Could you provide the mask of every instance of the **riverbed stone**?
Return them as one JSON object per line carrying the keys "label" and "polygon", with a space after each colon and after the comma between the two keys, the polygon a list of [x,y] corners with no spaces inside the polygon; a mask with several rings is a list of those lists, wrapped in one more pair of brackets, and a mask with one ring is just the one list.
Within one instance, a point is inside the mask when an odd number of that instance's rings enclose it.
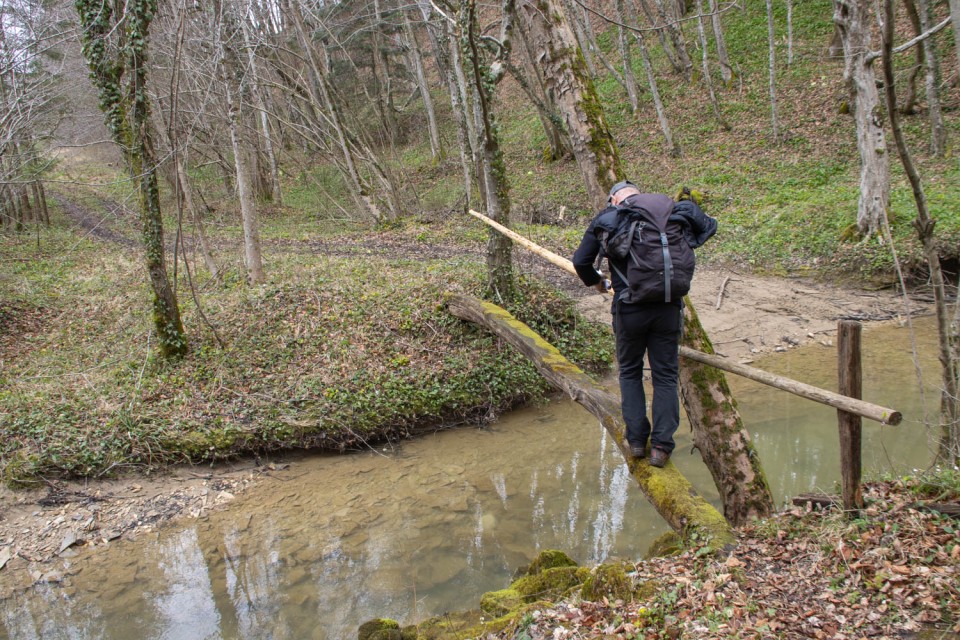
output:
{"label": "riverbed stone", "polygon": [[375,619],[364,623],[358,628],[358,640],[402,640],[402,635],[400,630],[400,626],[396,621],[389,619]]}

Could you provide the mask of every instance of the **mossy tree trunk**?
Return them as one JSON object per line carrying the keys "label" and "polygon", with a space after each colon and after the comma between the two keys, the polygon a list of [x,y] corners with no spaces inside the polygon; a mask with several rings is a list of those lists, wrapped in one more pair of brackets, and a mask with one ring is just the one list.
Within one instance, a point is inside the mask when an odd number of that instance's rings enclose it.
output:
{"label": "mossy tree trunk", "polygon": [[142,238],[145,250],[145,259],[153,294],[153,315],[161,354],[166,357],[177,357],[186,353],[188,346],[175,293],[171,285],[166,268],[156,163],[150,120],[150,107],[146,85],[146,52],[150,24],[156,12],[156,0],[131,0],[125,3],[106,0],[77,0],[76,6],[82,25],[83,52],[91,72],[91,78],[98,91],[107,126],[122,153],[138,194]]}
{"label": "mossy tree trunk", "polygon": [[465,295],[450,295],[447,300],[450,312],[456,316],[484,326],[518,350],[532,362],[543,376],[598,418],[623,453],[631,473],[650,502],[673,529],[685,537],[706,541],[711,548],[718,552],[730,549],[735,545],[735,539],[728,522],[707,502],[702,498],[672,463],[661,469],[655,469],[644,459],[632,459],[625,437],[625,425],[621,416],[619,398],[605,390],[531,329],[500,307]]}
{"label": "mossy tree trunk", "polygon": [[609,130],[593,80],[586,67],[583,56],[558,0],[520,0],[518,10],[528,29],[532,46],[543,71],[549,95],[563,117],[574,155],[589,197],[596,209],[606,204],[609,189],[614,183],[624,178],[617,147]]}
{"label": "mossy tree trunk", "polygon": [[[752,519],[767,517],[773,512],[774,502],[757,453],[748,432],[744,426],[724,375],[719,369],[684,358],[681,362],[680,373],[681,396],[693,431],[694,444],[699,449],[721,495],[725,517],[735,526],[744,525]],[[714,353],[713,347],[692,306],[688,303],[685,312],[684,345],[692,349],[710,354]]]}
{"label": "mossy tree trunk", "polygon": [[[511,21],[513,16],[513,0],[505,0],[500,34],[493,64],[484,61],[475,0],[466,0],[462,6],[459,19],[464,63],[474,89],[481,117],[482,155],[482,180],[488,217],[508,227],[510,214],[509,182],[499,139],[499,130],[493,106],[495,87],[504,74],[504,65],[500,59],[508,56],[510,48]],[[504,300],[513,294],[514,286],[512,263],[512,245],[509,239],[491,229],[487,246],[488,287],[490,295]]]}

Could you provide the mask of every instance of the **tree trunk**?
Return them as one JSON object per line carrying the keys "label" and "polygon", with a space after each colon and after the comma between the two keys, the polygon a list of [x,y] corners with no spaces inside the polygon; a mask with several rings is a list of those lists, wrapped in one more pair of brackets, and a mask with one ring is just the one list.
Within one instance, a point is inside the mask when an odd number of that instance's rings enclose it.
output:
{"label": "tree trunk", "polygon": [[[940,70],[939,65],[939,56],[933,37],[926,37],[922,43],[922,49],[924,53],[926,70],[925,77],[927,105],[931,129],[930,152],[934,157],[940,157],[945,153],[947,142],[947,130],[943,118],[940,100],[939,85]],[[921,29],[920,33],[925,33],[932,26],[931,22],[932,10],[930,0],[919,0],[918,10]]]}
{"label": "tree trunk", "polygon": [[[916,61],[907,78],[906,94],[900,102],[899,107],[901,113],[908,114],[916,113],[917,109],[917,96],[916,81],[921,70],[923,69],[925,61],[924,52],[925,48],[921,46],[916,46],[915,51]],[[904,7],[910,20],[915,36],[919,36],[923,31],[921,26],[920,19],[915,0],[904,0]]]}
{"label": "tree trunk", "polygon": [[249,148],[243,136],[241,105],[239,98],[242,89],[235,83],[242,77],[237,53],[229,42],[232,36],[239,31],[232,16],[224,12],[222,0],[214,0],[217,21],[214,34],[227,113],[231,144],[233,152],[236,178],[236,189],[240,205],[244,239],[244,255],[249,283],[255,285],[263,283],[266,279],[263,268],[256,209],[252,188],[250,167],[251,163]]}
{"label": "tree trunk", "polygon": [[[463,31],[465,62],[468,66],[482,117],[483,184],[486,197],[487,214],[494,220],[505,225],[509,224],[510,209],[509,182],[500,144],[496,119],[493,109],[493,90],[502,75],[497,73],[482,60],[479,43],[480,33],[476,11],[475,0],[467,0],[463,4],[461,22]],[[488,289],[491,296],[501,300],[508,299],[514,292],[512,261],[512,245],[508,239],[491,230],[488,241],[487,252]],[[502,46],[500,54],[505,59],[509,53],[509,33],[512,15],[512,0],[506,0],[503,13],[500,42]]]}
{"label": "tree trunk", "polygon": [[[774,510],[774,501],[757,453],[747,430],[744,426],[723,373],[718,369],[684,358],[680,368],[680,387],[682,400],[693,430],[694,445],[699,449],[721,495],[725,517],[735,527],[748,523],[751,519],[768,517]],[[683,343],[686,347],[709,354],[714,354],[713,347],[692,306],[688,302],[685,309]]]}
{"label": "tree trunk", "polygon": [[902,131],[896,106],[892,47],[894,15],[892,0],[884,0],[883,48],[883,65],[884,83],[887,106],[891,121],[891,127],[904,170],[911,184],[917,209],[917,217],[913,223],[922,246],[925,259],[928,265],[934,296],[937,322],[942,379],[939,446],[936,460],[947,466],[957,466],[960,462],[960,300],[956,300],[952,321],[950,315],[934,230],[936,221],[930,217],[920,176],[914,165]]}
{"label": "tree trunk", "polygon": [[[655,14],[650,7],[647,0],[639,0],[640,5],[648,21],[657,34],[659,40],[663,51],[672,67],[676,73],[683,73],[683,69],[682,65],[673,51],[668,40],[665,28],[659,22]],[[627,0],[628,3],[633,0]]]}
{"label": "tree trunk", "polygon": [[429,19],[431,9],[421,9],[426,12],[425,22],[439,73],[446,82],[451,104],[451,111],[456,127],[456,132],[464,189],[465,208],[470,209],[472,199],[473,177],[471,162],[473,155],[470,136],[467,130],[468,120],[465,109],[465,89],[458,84],[458,75],[462,78],[462,68],[458,73],[451,58],[449,49],[452,38],[447,30],[451,25],[435,26]]}
{"label": "tree trunk", "polygon": [[714,88],[708,60],[708,50],[707,41],[703,19],[703,0],[697,0],[697,5],[698,15],[697,20],[698,36],[700,41],[702,54],[702,68],[703,80],[707,88],[715,118],[719,126],[727,131],[731,130],[730,125],[726,123],[721,113],[720,106]]}
{"label": "tree trunk", "polygon": [[789,66],[793,64],[793,59],[794,55],[793,48],[793,4],[792,0],[786,0],[787,17],[787,65]]}
{"label": "tree trunk", "polygon": [[775,50],[775,38],[772,0],[766,0],[768,31],[768,43],[769,59],[768,66],[769,74],[768,78],[771,113],[772,137],[774,145],[779,144],[781,136],[780,135],[776,95],[776,74],[775,63],[776,59]]}
{"label": "tree trunk", "polygon": [[886,216],[889,204],[890,178],[889,162],[883,126],[883,116],[873,66],[867,57],[871,49],[871,37],[873,9],[870,0],[834,0],[834,21],[841,33],[845,64],[844,77],[848,84],[854,111],[858,148],[861,160],[860,190],[857,219],[858,228],[864,235],[873,235],[880,230],[881,222]]}
{"label": "tree trunk", "polygon": [[659,91],[653,67],[642,31],[635,31],[634,35],[637,41],[648,82],[661,130],[664,136],[668,153],[674,157],[680,157],[682,152],[679,144],[674,141],[671,129]]}
{"label": "tree trunk", "polygon": [[[188,351],[188,344],[180,315],[177,299],[166,270],[162,219],[150,120],[150,107],[146,82],[146,48],[151,20],[156,9],[148,2],[131,4],[123,15],[113,16],[112,5],[104,0],[78,0],[76,6],[82,25],[83,51],[100,96],[100,105],[106,116],[106,124],[123,155],[132,179],[137,188],[145,260],[153,294],[153,318],[161,354],[165,357],[180,357]],[[116,48],[109,46],[111,38],[119,38],[128,45]],[[111,57],[107,52],[120,50],[122,55]]]}
{"label": "tree trunk", "polygon": [[[626,0],[616,0],[616,16],[619,23],[617,29],[618,45],[623,63],[624,72],[623,74],[625,87],[632,113],[636,116],[639,112],[639,93],[633,68],[630,47],[630,40],[626,30],[622,25],[628,22]],[[635,19],[629,22],[636,23]]]}
{"label": "tree trunk", "polygon": [[702,498],[672,463],[661,469],[655,469],[645,460],[637,460],[630,457],[618,398],[596,383],[535,332],[498,306],[463,295],[450,295],[447,300],[449,311],[455,316],[484,326],[518,350],[532,362],[544,377],[599,419],[601,424],[617,444],[627,461],[631,474],[637,481],[646,497],[670,526],[685,539],[704,541],[715,552],[728,552],[736,543],[729,525],[717,511]]}
{"label": "tree trunk", "polygon": [[252,77],[251,96],[259,117],[259,126],[269,174],[269,190],[267,194],[270,200],[278,205],[282,205],[282,193],[279,175],[279,168],[269,121],[268,112],[264,96],[265,92],[262,86],[257,58],[257,52],[252,43],[247,22],[242,21],[244,39],[248,55],[248,62]]}
{"label": "tree trunk", "polygon": [[376,103],[383,127],[389,144],[393,145],[400,141],[399,136],[400,131],[396,118],[396,110],[393,100],[392,80],[388,64],[388,60],[383,48],[381,27],[384,23],[379,0],[373,0],[374,14],[371,30],[371,46],[372,64]]}
{"label": "tree trunk", "polygon": [[728,87],[732,85],[734,75],[732,67],[730,63],[722,27],[721,18],[719,11],[717,0],[710,0],[710,9],[712,22],[721,74],[724,84]]}
{"label": "tree trunk", "polygon": [[[593,52],[589,45],[580,19],[578,13],[579,7],[573,6],[569,0],[561,0],[561,5],[556,8],[563,14],[579,48],[588,72],[591,79],[596,78],[598,74],[597,70],[593,57]],[[583,15],[581,11],[579,15]]]}
{"label": "tree trunk", "polygon": [[960,0],[949,0],[949,4],[951,20],[953,27],[953,38],[957,63],[958,73],[960,73]]}
{"label": "tree trunk", "polygon": [[693,68],[693,64],[688,53],[685,41],[678,22],[678,17],[675,13],[676,4],[671,7],[665,4],[664,0],[655,0],[659,16],[665,27],[675,52],[685,80],[688,82],[692,79]]}
{"label": "tree trunk", "polygon": [[212,256],[200,213],[194,201],[192,184],[186,170],[186,160],[183,153],[176,153],[175,158],[177,177],[176,184],[185,207],[196,230],[200,252],[211,277],[216,281],[219,277],[219,268]]}
{"label": "tree trunk", "polygon": [[548,149],[544,151],[544,158],[550,161],[559,160],[572,152],[564,124],[546,89],[546,84],[541,70],[535,59],[530,43],[530,38],[524,21],[520,20],[516,26],[519,31],[526,74],[507,62],[509,70],[536,108],[548,143]]}
{"label": "tree trunk", "polygon": [[410,65],[413,70],[417,85],[423,101],[427,120],[429,138],[432,156],[435,162],[440,162],[443,158],[443,152],[433,103],[423,66],[422,53],[406,11],[402,11],[404,32],[407,42]]}
{"label": "tree trunk", "polygon": [[578,51],[576,41],[557,0],[521,0],[518,9],[529,30],[531,42],[544,73],[548,93],[562,114],[577,164],[583,178],[590,201],[596,209],[604,206],[607,200],[609,187],[623,178],[617,148],[607,125],[593,81],[584,66]]}

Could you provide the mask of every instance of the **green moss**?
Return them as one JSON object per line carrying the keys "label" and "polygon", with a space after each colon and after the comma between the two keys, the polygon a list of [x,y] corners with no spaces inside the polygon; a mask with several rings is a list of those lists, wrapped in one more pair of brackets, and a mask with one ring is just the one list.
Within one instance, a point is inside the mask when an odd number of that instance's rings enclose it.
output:
{"label": "green moss", "polygon": [[540,573],[544,570],[561,567],[574,567],[578,566],[576,562],[569,557],[565,552],[558,550],[544,550],[538,554],[532,563],[523,569],[522,573],[528,575],[535,575]]}
{"label": "green moss", "polygon": [[525,576],[517,580],[511,585],[511,589],[518,592],[525,602],[532,602],[545,599],[549,600],[558,598],[572,589],[582,584],[590,575],[589,569],[570,566],[564,566],[545,569],[537,574]]}
{"label": "green moss", "polygon": [[683,540],[676,532],[670,531],[661,535],[652,542],[648,548],[646,557],[650,558],[655,557],[676,555],[683,551]]}
{"label": "green moss", "polygon": [[358,630],[358,640],[401,640],[402,638],[399,624],[395,621],[390,619],[376,619],[363,623]]}
{"label": "green moss", "polygon": [[481,596],[480,607],[481,611],[495,617],[501,617],[517,609],[523,602],[523,596],[515,589],[509,588],[485,593]]}
{"label": "green moss", "polygon": [[584,599],[592,601],[598,601],[605,598],[611,601],[617,600],[628,601],[633,597],[633,581],[627,574],[624,564],[604,564],[595,568],[589,577],[585,580],[581,589],[581,594]]}

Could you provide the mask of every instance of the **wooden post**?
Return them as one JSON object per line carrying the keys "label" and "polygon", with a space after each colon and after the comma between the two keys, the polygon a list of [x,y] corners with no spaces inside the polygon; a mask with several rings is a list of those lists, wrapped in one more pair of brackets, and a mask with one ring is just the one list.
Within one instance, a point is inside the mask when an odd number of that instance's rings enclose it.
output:
{"label": "wooden post", "polygon": [[[862,420],[859,415],[838,408],[838,421],[840,442],[843,504],[846,512],[854,518],[863,507],[863,498],[860,484],[862,467],[861,458],[861,434]],[[838,324],[838,366],[839,392],[843,395],[857,399],[861,399],[862,389],[861,358],[860,348],[861,340],[861,323],[850,320],[841,320]]]}

